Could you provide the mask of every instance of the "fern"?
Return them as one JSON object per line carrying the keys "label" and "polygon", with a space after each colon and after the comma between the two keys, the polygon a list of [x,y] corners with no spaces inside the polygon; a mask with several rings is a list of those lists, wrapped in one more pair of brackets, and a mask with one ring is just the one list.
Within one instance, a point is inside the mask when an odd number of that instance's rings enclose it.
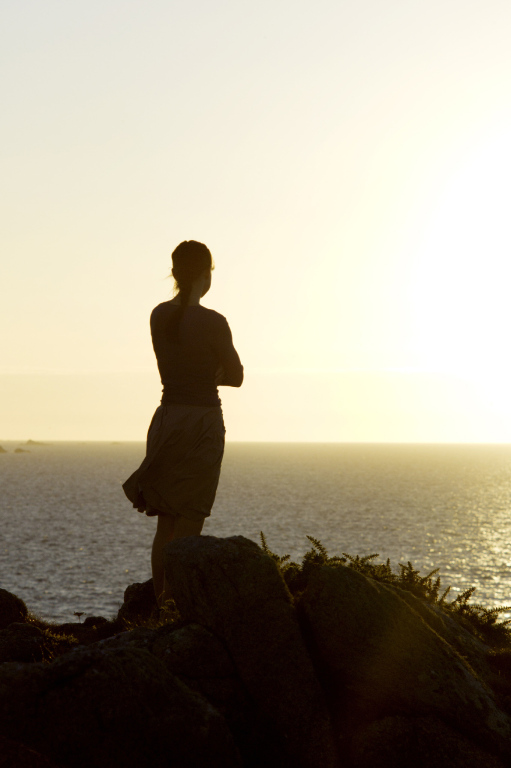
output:
{"label": "fern", "polygon": [[389,558],[383,563],[374,562],[380,555],[372,554],[361,556],[342,552],[342,556],[329,556],[326,547],[315,537],[306,535],[312,546],[303,556],[300,564],[289,560],[290,555],[279,556],[268,547],[264,533],[260,533],[263,551],[275,561],[292,596],[296,598],[305,590],[311,572],[318,567],[348,567],[374,580],[409,591],[418,598],[438,607],[491,646],[499,648],[511,647],[511,619],[500,621],[501,614],[511,610],[511,606],[487,608],[481,605],[468,603],[475,591],[475,587],[468,588],[449,603],[447,597],[451,590],[450,585],[441,592],[442,585],[437,568],[422,576],[409,560],[406,564],[399,563],[397,572],[393,571]]}

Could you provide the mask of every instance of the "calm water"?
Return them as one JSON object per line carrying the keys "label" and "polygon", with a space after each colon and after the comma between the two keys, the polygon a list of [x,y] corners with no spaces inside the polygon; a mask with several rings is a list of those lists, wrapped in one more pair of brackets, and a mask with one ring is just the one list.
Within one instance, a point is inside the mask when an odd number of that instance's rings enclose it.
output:
{"label": "calm water", "polygon": [[[216,505],[202,532],[219,536],[241,534],[258,542],[261,529],[273,551],[299,559],[308,548],[307,533],[321,540],[331,554],[377,554],[395,564],[409,560],[424,573],[439,566],[443,585],[452,584],[454,595],[472,585],[478,589],[473,599],[486,605],[511,604],[511,446],[486,445],[267,444],[233,443],[227,445]],[[18,444],[3,442],[8,453],[0,455],[0,586],[21,596],[31,610],[48,619],[73,620],[73,611],[110,616],[116,612],[128,584],[150,578],[149,554],[156,521],[134,511],[122,493],[121,484],[143,459],[144,443],[60,443],[31,447],[28,453],[13,453]]]}

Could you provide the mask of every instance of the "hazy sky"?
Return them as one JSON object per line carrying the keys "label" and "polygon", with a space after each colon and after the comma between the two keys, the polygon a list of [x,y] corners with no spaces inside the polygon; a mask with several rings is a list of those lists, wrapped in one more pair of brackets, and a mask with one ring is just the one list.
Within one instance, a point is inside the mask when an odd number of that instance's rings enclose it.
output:
{"label": "hazy sky", "polygon": [[242,390],[222,390],[229,439],[243,440],[511,441],[510,264],[511,246],[511,4],[495,0],[314,0],[217,1],[3,0],[0,12],[1,177],[0,439],[143,439],[161,392],[147,324],[152,306],[171,297],[170,252],[183,239],[199,239],[209,246],[216,262],[212,289],[203,302],[227,316],[247,375]]}

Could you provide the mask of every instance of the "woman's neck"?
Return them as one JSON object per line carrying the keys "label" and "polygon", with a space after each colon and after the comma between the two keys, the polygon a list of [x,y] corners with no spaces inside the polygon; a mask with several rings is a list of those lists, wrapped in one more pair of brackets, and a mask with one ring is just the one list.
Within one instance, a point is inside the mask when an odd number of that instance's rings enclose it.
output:
{"label": "woman's neck", "polygon": [[[200,300],[209,289],[211,282],[210,272],[205,272],[192,282],[187,306],[200,306]],[[181,304],[180,293],[178,293],[176,297],[171,301],[174,303]]]}

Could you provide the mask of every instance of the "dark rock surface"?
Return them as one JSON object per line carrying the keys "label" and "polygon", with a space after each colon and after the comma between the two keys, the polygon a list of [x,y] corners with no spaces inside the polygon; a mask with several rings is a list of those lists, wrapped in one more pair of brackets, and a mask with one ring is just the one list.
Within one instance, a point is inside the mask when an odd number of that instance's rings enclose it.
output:
{"label": "dark rock surface", "polygon": [[11,623],[8,627],[0,631],[0,663],[7,661],[29,662],[42,661],[47,647],[46,639],[41,629],[33,625],[25,623]]}
{"label": "dark rock surface", "polygon": [[474,636],[469,630],[464,628],[460,623],[437,606],[419,599],[408,591],[392,586],[391,588],[439,635],[461,655],[467,660],[470,666],[478,675],[484,679],[490,674],[490,667],[486,659],[487,648],[484,643]]}
{"label": "dark rock surface", "polygon": [[7,663],[0,666],[0,733],[39,751],[63,766],[78,768],[94,765],[115,768],[138,768],[142,766],[192,768],[237,768],[241,763],[231,734],[224,719],[205,698],[190,690],[166,669],[160,661],[148,652],[134,648],[97,647],[81,648],[58,659],[51,664],[20,665]]}
{"label": "dark rock surface", "polygon": [[[177,540],[166,548],[166,571],[178,607],[156,612],[151,582],[129,586],[118,618],[89,617],[81,624],[46,625],[29,617],[22,600],[0,589],[0,615],[7,624],[0,631],[0,768],[104,768],[231,768],[509,768],[511,764],[511,642],[485,644],[449,613],[392,584],[384,584],[340,563],[310,567],[292,597],[273,558],[242,536],[225,539],[203,536]],[[3,746],[12,762],[1,763]]]}
{"label": "dark rock surface", "polygon": [[465,660],[442,638],[392,589],[346,567],[333,568],[324,566],[313,572],[299,605],[300,614],[315,656],[320,660],[325,682],[330,691],[332,703],[338,714],[337,725],[345,738],[361,724],[390,715],[434,716],[484,745],[509,752],[510,726],[508,718],[499,710],[489,689],[476,675]]}
{"label": "dark rock surface", "polygon": [[59,768],[59,766],[48,758],[29,748],[24,745],[7,738],[0,736],[0,768]]}
{"label": "dark rock surface", "polygon": [[425,718],[388,717],[382,720],[375,721],[357,733],[351,744],[351,768],[505,768],[504,763],[496,757],[481,749],[467,739],[438,720]]}
{"label": "dark rock surface", "polygon": [[160,660],[168,671],[180,679],[189,688],[204,696],[225,718],[242,754],[245,766],[270,764],[261,735],[257,711],[237,673],[231,657],[222,641],[199,624],[189,624],[176,629],[172,625],[151,629],[142,627],[121,633],[105,641],[101,645],[110,649],[133,647],[151,652]]}
{"label": "dark rock surface", "polygon": [[28,615],[28,611],[26,605],[20,598],[4,589],[0,589],[0,630],[4,629],[14,622],[24,622]]}
{"label": "dark rock surface", "polygon": [[152,579],[142,583],[135,583],[127,587],[124,593],[124,601],[118,613],[118,618],[129,624],[142,620],[148,619],[157,611],[158,607],[154,592]]}
{"label": "dark rock surface", "polygon": [[204,626],[225,643],[239,676],[266,723],[268,748],[273,741],[274,756],[284,765],[325,768],[337,764],[329,716],[322,691],[303,642],[289,593],[273,560],[253,542],[239,535],[223,539],[209,536],[179,538],[166,546],[164,552],[165,570],[179,613],[187,620]]}

